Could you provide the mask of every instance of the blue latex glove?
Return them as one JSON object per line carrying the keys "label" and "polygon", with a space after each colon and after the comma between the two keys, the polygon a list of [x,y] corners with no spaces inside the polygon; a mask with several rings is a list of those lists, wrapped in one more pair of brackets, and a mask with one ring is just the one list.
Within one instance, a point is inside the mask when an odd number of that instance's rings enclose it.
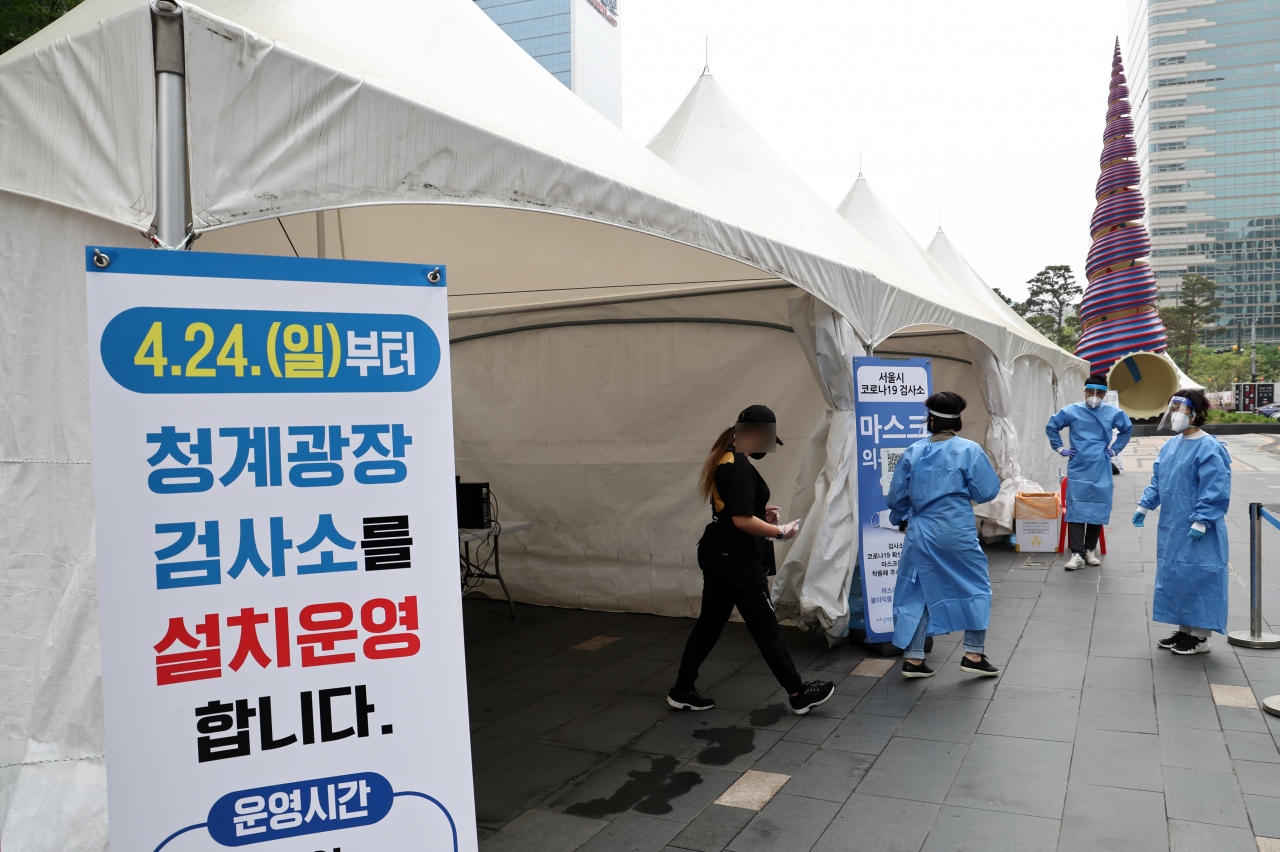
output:
{"label": "blue latex glove", "polygon": [[1111,458],[1114,458],[1116,454],[1111,447],[1107,447],[1105,451],[1106,455]]}
{"label": "blue latex glove", "polygon": [[1135,510],[1132,520],[1132,526],[1142,528],[1145,524],[1145,517],[1144,513]]}
{"label": "blue latex glove", "polygon": [[1205,533],[1192,527],[1188,533],[1188,537],[1194,540],[1198,540],[1202,538],[1205,534]]}
{"label": "blue latex glove", "polygon": [[1059,449],[1060,456],[1061,455],[1068,458],[1073,458],[1077,455],[1078,451],[1075,447],[1064,447]]}

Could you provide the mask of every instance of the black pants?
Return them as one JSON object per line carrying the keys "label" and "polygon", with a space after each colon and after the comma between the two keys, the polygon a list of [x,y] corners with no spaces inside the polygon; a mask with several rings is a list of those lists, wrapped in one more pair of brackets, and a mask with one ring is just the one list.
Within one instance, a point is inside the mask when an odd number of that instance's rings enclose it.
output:
{"label": "black pants", "polygon": [[1103,525],[1068,522],[1069,546],[1072,552],[1082,555],[1087,551],[1092,551],[1096,549]]}
{"label": "black pants", "polygon": [[701,613],[688,638],[678,673],[676,686],[692,689],[696,681],[700,667],[716,643],[735,605],[770,669],[780,684],[789,694],[799,692],[803,684],[792,659],[781,637],[778,622],[765,584],[737,587],[731,579],[705,572]]}

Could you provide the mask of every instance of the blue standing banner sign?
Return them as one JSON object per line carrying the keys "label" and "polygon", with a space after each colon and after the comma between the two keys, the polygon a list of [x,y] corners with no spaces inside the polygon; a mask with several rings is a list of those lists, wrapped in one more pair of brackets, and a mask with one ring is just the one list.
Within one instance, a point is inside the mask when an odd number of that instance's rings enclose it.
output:
{"label": "blue standing banner sign", "polygon": [[928,435],[924,402],[931,393],[931,359],[855,357],[853,361],[856,389],[860,557],[867,642],[891,641],[893,633],[893,600],[898,564],[905,536],[890,522],[887,496],[897,462],[907,447]]}

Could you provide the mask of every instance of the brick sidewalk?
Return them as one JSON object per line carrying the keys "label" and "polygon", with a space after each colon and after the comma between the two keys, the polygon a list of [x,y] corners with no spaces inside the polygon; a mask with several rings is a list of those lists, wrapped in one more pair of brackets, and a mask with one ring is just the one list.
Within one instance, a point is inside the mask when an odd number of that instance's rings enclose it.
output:
{"label": "brick sidewalk", "polygon": [[[793,716],[741,624],[731,624],[703,671],[699,685],[718,705],[706,713],[674,713],[664,703],[691,620],[518,606],[519,619],[508,620],[505,603],[468,599],[466,613],[475,782],[482,851],[604,852],[876,850],[1192,850],[1280,852],[1280,829],[1280,720],[1247,705],[1252,697],[1280,694],[1280,651],[1237,650],[1215,635],[1210,654],[1182,658],[1154,647],[1169,628],[1149,622],[1155,567],[1155,529],[1127,525],[1162,438],[1135,440],[1128,471],[1119,476],[1104,566],[1064,573],[1061,556],[989,551],[995,596],[987,654],[1006,669],[999,679],[978,679],[958,672],[958,634],[938,638],[930,659],[940,671],[934,679],[909,681],[856,648],[829,650],[816,637],[788,629],[787,641],[806,679],[835,679],[838,695],[808,717]],[[1247,627],[1247,501],[1280,502],[1280,443],[1263,436],[1233,436],[1232,629]],[[1269,579],[1263,613],[1280,625],[1280,580]],[[1270,553],[1280,553],[1280,532],[1267,529]]]}

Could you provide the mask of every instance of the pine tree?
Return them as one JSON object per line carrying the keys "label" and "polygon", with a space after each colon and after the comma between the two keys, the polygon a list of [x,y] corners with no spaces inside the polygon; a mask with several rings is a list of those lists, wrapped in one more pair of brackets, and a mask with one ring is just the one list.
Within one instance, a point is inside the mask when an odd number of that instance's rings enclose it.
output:
{"label": "pine tree", "polygon": [[1221,300],[1213,298],[1216,294],[1216,283],[1203,276],[1193,272],[1183,276],[1178,295],[1178,305],[1171,307],[1163,308],[1159,312],[1169,338],[1169,346],[1181,354],[1183,371],[1190,374],[1194,349],[1199,340],[1199,332],[1212,321],[1215,310],[1222,304]]}
{"label": "pine tree", "polygon": [[[1030,286],[1028,298],[1025,303],[1028,317],[1041,316],[1053,318],[1052,333],[1045,333],[1061,346],[1072,344],[1075,337],[1066,326],[1076,303],[1083,290],[1077,283],[1069,266],[1061,265],[1046,267],[1027,282]],[[1044,332],[1048,323],[1032,323]]]}

